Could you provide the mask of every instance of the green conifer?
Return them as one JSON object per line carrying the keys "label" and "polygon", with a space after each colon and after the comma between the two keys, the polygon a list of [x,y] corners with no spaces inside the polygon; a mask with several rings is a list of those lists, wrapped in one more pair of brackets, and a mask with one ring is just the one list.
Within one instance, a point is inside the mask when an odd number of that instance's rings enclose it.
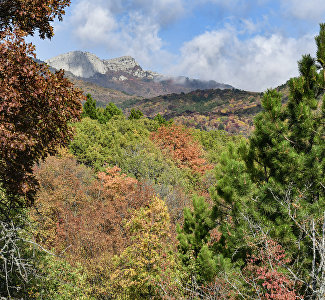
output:
{"label": "green conifer", "polygon": [[130,114],[128,118],[129,120],[136,119],[140,119],[143,115],[143,114],[139,109],[135,110],[136,109],[132,108]]}
{"label": "green conifer", "polygon": [[82,115],[84,117],[89,117],[92,119],[97,119],[96,101],[92,98],[91,94],[88,93],[87,95],[87,99],[83,106],[83,110]]}
{"label": "green conifer", "polygon": [[[300,76],[289,81],[290,93],[288,103],[282,103],[282,95],[275,90],[268,90],[262,100],[263,111],[254,119],[255,130],[249,140],[249,144],[240,146],[237,153],[228,152],[227,157],[223,158],[217,172],[217,182],[215,191],[212,195],[215,202],[214,215],[219,225],[221,236],[220,240],[213,246],[216,254],[231,259],[233,263],[242,263],[249,252],[249,243],[260,234],[266,234],[280,243],[289,255],[295,259],[292,268],[308,282],[311,273],[313,253],[310,239],[303,237],[300,225],[307,226],[306,219],[320,220],[325,210],[325,191],[324,186],[325,154],[324,123],[325,115],[324,92],[325,24],[320,24],[320,35],[315,38],[317,46],[317,59],[313,58],[309,55],[304,55],[298,63]],[[280,201],[284,199],[288,201],[286,207]],[[321,235],[322,227],[314,229]],[[294,214],[289,210],[294,208]]]}
{"label": "green conifer", "polygon": [[203,197],[195,196],[193,198],[193,211],[185,207],[184,214],[184,224],[182,228],[177,228],[179,244],[179,253],[184,266],[188,269],[189,272],[194,271],[194,275],[199,282],[209,281],[213,279],[216,271],[216,263],[213,254],[207,245],[209,241],[210,237],[209,231],[215,226],[211,217],[211,211],[208,206]]}

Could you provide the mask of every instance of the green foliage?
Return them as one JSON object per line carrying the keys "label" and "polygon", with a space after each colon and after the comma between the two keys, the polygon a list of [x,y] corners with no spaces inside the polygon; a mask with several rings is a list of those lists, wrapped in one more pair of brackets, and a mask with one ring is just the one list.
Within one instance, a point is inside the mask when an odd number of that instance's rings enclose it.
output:
{"label": "green foliage", "polygon": [[157,121],[159,125],[167,125],[172,123],[173,121],[172,119],[168,121],[161,115],[159,113],[152,119],[156,121]]}
{"label": "green foliage", "polygon": [[90,93],[87,94],[87,99],[83,106],[82,118],[83,117],[88,117],[92,119],[97,119],[96,104],[96,100],[93,99]]}
{"label": "green foliage", "polygon": [[[210,193],[215,204],[213,210],[213,218],[218,220],[220,225],[218,229],[221,234],[221,238],[214,246],[215,251],[229,258],[231,257],[243,261],[246,257],[246,251],[245,247],[246,243],[245,239],[247,236],[247,223],[242,216],[248,211],[251,206],[251,200],[254,190],[254,186],[249,176],[246,172],[246,167],[240,156],[240,150],[234,144],[230,144],[227,152],[222,153],[219,166],[215,169],[217,182],[214,188],[211,189]],[[232,253],[237,247],[236,254]]]}
{"label": "green foliage", "polygon": [[114,103],[109,103],[105,108],[105,113],[104,111],[105,116],[109,119],[108,120],[112,118],[114,116],[122,115],[122,111],[119,109],[117,107]]}
{"label": "green foliage", "polygon": [[108,122],[110,120],[115,116],[123,115],[122,111],[119,109],[117,107],[114,103],[110,103],[104,108],[97,108],[97,118],[99,122],[103,124]]}
{"label": "green foliage", "polygon": [[197,129],[193,131],[193,135],[202,145],[204,150],[207,154],[208,160],[213,163],[219,163],[220,159],[222,153],[226,151],[228,146],[230,143],[239,144],[246,139],[239,135],[232,135],[222,130],[210,130],[212,131],[197,130]]}
{"label": "green foliage", "polygon": [[[282,102],[282,95],[274,90],[270,90],[265,93],[262,102],[263,111],[255,119],[255,130],[250,138],[248,144],[242,143],[238,148],[231,146],[227,154],[223,154],[220,165],[216,170],[217,183],[211,194],[215,202],[214,211],[214,217],[220,225],[218,229],[221,234],[221,238],[213,247],[214,251],[231,260],[234,266],[245,264],[247,255],[251,254],[252,245],[259,245],[258,235],[267,233],[270,238],[276,240],[284,247],[287,254],[295,258],[292,269],[304,278],[308,282],[312,273],[312,244],[310,240],[304,237],[301,228],[306,228],[306,219],[320,220],[325,210],[324,185],[324,161],[325,153],[324,130],[324,97],[319,96],[325,88],[322,71],[318,74],[315,60],[309,55],[304,55],[298,63],[300,77],[289,80],[290,95],[286,106]],[[318,47],[317,62],[322,54],[323,38],[325,34],[325,26],[321,25],[320,35],[316,39]],[[321,234],[322,227],[315,229]]]}
{"label": "green foliage", "polygon": [[75,299],[87,300],[96,299],[95,297],[91,296],[90,291],[91,288],[87,278],[85,270],[79,265],[72,266],[63,259],[50,255],[40,256],[38,263],[38,269],[43,271],[39,279],[29,293],[32,295],[31,298],[40,299],[56,300]]}
{"label": "green foliage", "polygon": [[149,181],[154,184],[176,187],[174,186],[181,186],[188,189],[188,181],[185,172],[179,170],[171,160],[165,158],[157,147],[152,142],[149,138],[150,132],[158,127],[156,121],[150,120],[143,118],[136,120],[131,120],[125,119],[122,115],[112,119],[107,124],[101,124],[95,120],[85,118],[79,123],[75,124],[76,130],[75,138],[71,143],[70,148],[79,161],[98,170],[103,170],[106,164],[119,166],[123,172],[138,179],[144,179]]}
{"label": "green foliage", "polygon": [[101,124],[105,124],[106,123],[115,116],[123,115],[122,111],[113,103],[109,103],[105,108],[96,106],[96,100],[94,100],[90,94],[87,94],[87,100],[84,105],[83,108],[82,117],[88,117],[94,120],[98,120]]}
{"label": "green foliage", "polygon": [[203,197],[193,196],[193,211],[186,207],[184,210],[184,223],[182,228],[177,228],[179,244],[179,252],[183,264],[189,271],[195,273],[189,275],[195,276],[199,283],[207,281],[211,281],[214,277],[216,270],[216,263],[213,254],[207,245],[210,238],[210,230],[215,226],[211,217],[211,211],[208,206]]}
{"label": "green foliage", "polygon": [[143,114],[139,109],[135,110],[133,107],[130,112],[130,114],[128,118],[129,120],[136,119],[140,119],[143,115]]}

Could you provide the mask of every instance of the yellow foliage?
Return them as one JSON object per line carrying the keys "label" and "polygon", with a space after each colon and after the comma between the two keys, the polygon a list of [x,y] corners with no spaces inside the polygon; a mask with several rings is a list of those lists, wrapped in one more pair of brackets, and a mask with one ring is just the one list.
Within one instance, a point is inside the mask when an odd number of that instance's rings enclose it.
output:
{"label": "yellow foliage", "polygon": [[177,277],[175,250],[171,242],[170,229],[170,219],[166,205],[161,199],[155,197],[151,202],[148,207],[138,210],[128,223],[126,224],[126,228],[130,235],[132,240],[131,245],[124,250],[120,256],[115,256],[113,260],[114,268],[111,274],[110,279],[112,290],[112,296],[116,299],[143,299],[149,297],[155,299],[161,298],[159,288],[161,283],[166,277],[173,278]]}

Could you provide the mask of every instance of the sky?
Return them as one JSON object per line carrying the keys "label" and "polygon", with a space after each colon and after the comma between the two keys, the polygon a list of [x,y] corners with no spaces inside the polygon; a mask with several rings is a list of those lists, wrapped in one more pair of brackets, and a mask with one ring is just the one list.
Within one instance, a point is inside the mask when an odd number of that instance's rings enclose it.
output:
{"label": "sky", "polygon": [[63,22],[54,22],[55,36],[50,40],[40,40],[36,35],[27,39],[36,45],[36,51],[38,59],[45,60],[64,53],[77,50],[90,52],[103,59],[108,59],[128,55],[132,56],[145,69],[172,76],[183,76],[229,84],[239,89],[254,91],[264,91],[269,88],[273,88],[284,83],[290,78],[298,75],[297,62],[303,54],[315,55],[316,48],[314,38],[319,33],[319,23],[325,22],[325,0],[157,0],[72,0],[71,5],[66,11]]}

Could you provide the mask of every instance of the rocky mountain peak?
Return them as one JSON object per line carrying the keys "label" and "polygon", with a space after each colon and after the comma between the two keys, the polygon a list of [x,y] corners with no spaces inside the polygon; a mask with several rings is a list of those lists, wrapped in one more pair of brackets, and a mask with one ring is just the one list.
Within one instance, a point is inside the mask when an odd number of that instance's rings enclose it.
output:
{"label": "rocky mountain peak", "polygon": [[56,69],[63,69],[70,72],[76,76],[85,78],[89,78],[95,75],[96,73],[105,74],[109,72],[121,72],[125,75],[130,75],[139,78],[145,78],[152,79],[159,74],[149,71],[144,71],[134,58],[130,56],[124,56],[116,58],[110,59],[106,59],[102,60],[92,53],[79,51],[73,51],[55,57],[47,60],[46,61],[47,64]]}

